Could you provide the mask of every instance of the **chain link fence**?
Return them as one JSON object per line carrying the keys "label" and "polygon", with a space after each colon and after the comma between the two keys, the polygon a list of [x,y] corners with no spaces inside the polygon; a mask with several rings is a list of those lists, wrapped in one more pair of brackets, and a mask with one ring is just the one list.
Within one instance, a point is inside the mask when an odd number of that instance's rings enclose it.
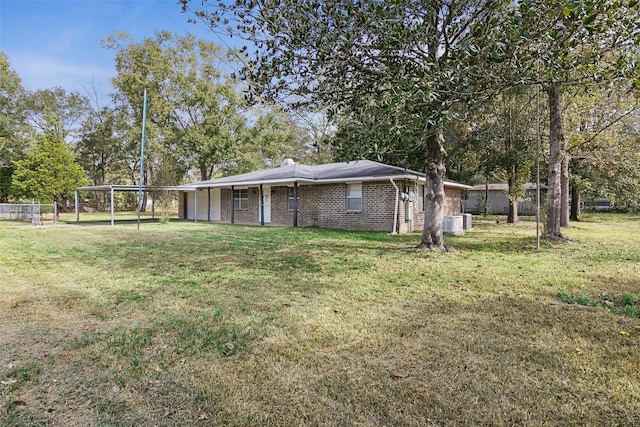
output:
{"label": "chain link fence", "polygon": [[34,225],[42,225],[51,224],[55,227],[57,220],[57,204],[43,204],[36,202],[30,203],[0,203],[0,221],[28,222]]}

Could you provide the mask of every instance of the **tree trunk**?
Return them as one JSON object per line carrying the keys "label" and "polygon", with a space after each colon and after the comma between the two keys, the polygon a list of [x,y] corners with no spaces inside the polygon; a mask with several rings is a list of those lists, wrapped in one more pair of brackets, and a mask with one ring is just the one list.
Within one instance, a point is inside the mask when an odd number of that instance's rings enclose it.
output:
{"label": "tree trunk", "polygon": [[200,167],[201,181],[205,181],[209,180],[208,169],[206,165],[201,165]]}
{"label": "tree trunk", "polygon": [[570,220],[576,221],[580,221],[581,209],[581,198],[580,193],[576,185],[571,186],[572,201],[571,206]]}
{"label": "tree trunk", "polygon": [[550,144],[548,174],[548,191],[546,211],[547,218],[545,231],[547,238],[554,239],[563,237],[560,230],[561,225],[561,179],[562,157],[561,152],[564,145],[564,139],[562,123],[561,102],[561,87],[559,83],[552,83],[548,90],[550,122]]}
{"label": "tree trunk", "polygon": [[420,249],[433,249],[446,250],[443,237],[443,224],[445,193],[444,189],[445,161],[447,154],[444,148],[444,135],[442,126],[439,125],[433,134],[427,137],[427,149],[428,163],[426,169],[425,202],[425,215],[424,226],[421,243],[416,247]]}
{"label": "tree trunk", "polygon": [[568,147],[568,142],[565,138],[563,142],[561,156],[561,210],[560,227],[568,227],[570,224],[570,219],[569,196],[570,192],[569,177],[569,167],[570,157]]}

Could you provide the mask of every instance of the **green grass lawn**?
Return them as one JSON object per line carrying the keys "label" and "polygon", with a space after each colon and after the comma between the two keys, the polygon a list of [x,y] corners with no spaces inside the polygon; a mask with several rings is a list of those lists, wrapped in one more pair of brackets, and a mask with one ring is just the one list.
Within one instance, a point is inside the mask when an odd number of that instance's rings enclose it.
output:
{"label": "green grass lawn", "polygon": [[474,230],[446,240],[451,253],[416,251],[419,236],[179,222],[145,223],[137,233],[135,223],[116,225],[37,227],[0,223],[0,426],[145,426],[222,425],[245,426],[449,426],[488,425],[565,426],[640,425],[640,217],[636,215],[590,215],[564,232],[572,240],[535,249],[535,225],[530,221],[514,226],[475,218]]}

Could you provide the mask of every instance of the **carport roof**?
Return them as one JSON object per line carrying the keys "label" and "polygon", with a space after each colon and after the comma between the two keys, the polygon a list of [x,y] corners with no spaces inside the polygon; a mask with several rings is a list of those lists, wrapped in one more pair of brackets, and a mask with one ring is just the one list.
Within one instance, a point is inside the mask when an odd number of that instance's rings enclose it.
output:
{"label": "carport roof", "polygon": [[[90,186],[78,187],[74,190],[79,191],[139,191],[140,187],[137,185],[99,185],[95,186]],[[178,186],[156,187],[149,187],[143,186],[141,191],[145,192],[167,190],[182,190],[182,188]]]}

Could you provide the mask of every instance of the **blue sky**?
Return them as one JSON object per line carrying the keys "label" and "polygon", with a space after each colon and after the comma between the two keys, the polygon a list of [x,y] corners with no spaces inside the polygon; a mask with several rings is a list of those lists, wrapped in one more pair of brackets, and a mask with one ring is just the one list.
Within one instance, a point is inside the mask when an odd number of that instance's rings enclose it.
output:
{"label": "blue sky", "polygon": [[[24,87],[31,90],[60,86],[69,91],[78,91],[84,94],[94,86],[104,102],[108,102],[107,94],[111,89],[109,78],[115,75],[114,52],[101,47],[101,40],[121,30],[133,35],[136,41],[153,36],[156,30],[167,30],[176,34],[189,33],[223,46],[223,41],[203,24],[194,25],[186,22],[194,15],[182,13],[177,0],[0,0],[0,51],[7,54],[11,65],[21,78]],[[193,2],[196,7],[201,3],[197,0]]]}

